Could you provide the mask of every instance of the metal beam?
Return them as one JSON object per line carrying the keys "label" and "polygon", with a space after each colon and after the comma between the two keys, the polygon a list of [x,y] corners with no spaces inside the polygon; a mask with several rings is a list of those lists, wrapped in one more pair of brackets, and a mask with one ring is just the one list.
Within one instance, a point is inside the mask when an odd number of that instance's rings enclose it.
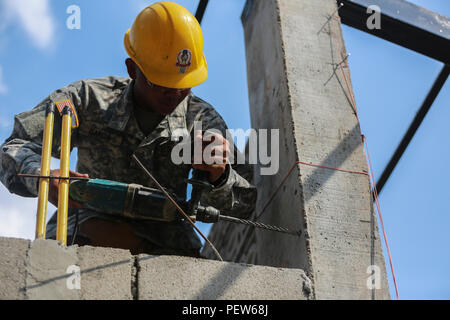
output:
{"label": "metal beam", "polygon": [[200,0],[195,16],[200,24],[202,23],[202,20],[208,4],[209,0]]}
{"label": "metal beam", "polygon": [[[344,5],[339,11],[342,22],[347,25],[407,48],[442,62],[450,65],[450,19],[447,17],[402,0],[337,0],[338,4],[343,3]],[[373,5],[379,6],[381,13],[381,28],[370,30],[367,25],[367,20],[374,12],[368,13],[368,8]]]}
{"label": "metal beam", "polygon": [[379,180],[376,185],[378,194],[380,194],[384,186],[412,139],[417,130],[421,124],[425,117],[445,83],[449,75],[450,71],[450,65],[445,65],[440,73],[422,105],[400,143],[383,172]]}

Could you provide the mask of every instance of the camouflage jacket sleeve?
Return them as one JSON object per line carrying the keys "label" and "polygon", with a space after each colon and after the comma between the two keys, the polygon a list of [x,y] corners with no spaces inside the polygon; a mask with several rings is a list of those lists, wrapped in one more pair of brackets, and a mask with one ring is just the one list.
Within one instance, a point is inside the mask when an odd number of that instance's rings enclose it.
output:
{"label": "camouflage jacket sleeve", "polygon": [[[211,192],[203,194],[201,201],[202,204],[212,206],[220,210],[223,214],[243,218],[248,218],[254,210],[257,198],[257,188],[251,184],[253,173],[253,167],[247,163],[236,163],[238,158],[243,158],[243,156],[230,138],[229,140],[232,153],[231,160],[231,164],[227,164],[227,168],[219,183]],[[212,129],[220,131],[223,137],[227,137],[228,128],[222,118],[213,107],[197,97],[193,97],[192,104],[203,104],[203,109],[200,116],[196,116],[202,121],[204,131]]]}
{"label": "camouflage jacket sleeve", "polygon": [[[30,111],[15,115],[13,132],[9,138],[2,145],[0,151],[0,175],[1,181],[11,193],[27,197],[36,197],[38,193],[38,179],[30,178],[21,178],[17,176],[18,173],[35,174],[40,174],[40,167],[42,148],[42,142],[46,109],[48,104],[54,103],[54,100],[64,97],[70,98],[75,105],[81,103],[77,88],[73,84],[54,92]],[[52,156],[56,158],[60,158],[60,143],[61,119],[59,115],[55,116],[52,150]],[[72,143],[76,138],[75,130],[72,130]]]}

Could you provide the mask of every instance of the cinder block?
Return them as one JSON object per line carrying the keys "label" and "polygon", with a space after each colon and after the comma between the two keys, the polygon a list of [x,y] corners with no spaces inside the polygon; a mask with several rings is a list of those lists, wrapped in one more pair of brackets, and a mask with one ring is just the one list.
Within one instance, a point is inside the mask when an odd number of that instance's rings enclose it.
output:
{"label": "cinder block", "polygon": [[86,246],[78,247],[78,256],[79,266],[81,270],[81,299],[86,300],[128,300],[132,299],[131,289],[132,285],[132,270],[134,259],[128,250],[117,249]]}
{"label": "cinder block", "polygon": [[29,240],[10,238],[0,238],[0,300],[21,300],[25,299],[25,281],[26,275],[25,264],[25,260],[30,242]]}
{"label": "cinder block", "polygon": [[[279,171],[273,175],[262,174],[259,166],[255,166],[254,183],[258,188],[258,200],[255,213],[265,210],[258,222],[304,231],[300,238],[248,228],[243,234],[237,227],[226,231],[226,237],[221,236],[222,231],[217,225],[209,236],[228,259],[279,267],[299,268],[306,271],[314,281],[314,299],[390,299],[385,263],[371,197],[369,178],[364,172],[368,172],[360,126],[353,101],[352,83],[349,68],[343,65],[347,55],[339,19],[328,19],[334,13],[338,14],[336,0],[277,0],[255,1],[248,0],[242,16],[245,37],[249,94],[252,128],[257,129],[273,128],[279,130]],[[367,284],[369,272],[372,267],[377,267],[381,289],[372,289]],[[354,173],[331,170],[330,167],[358,171]],[[328,168],[306,165],[307,163],[328,166]],[[211,257],[211,250],[206,247],[204,253]],[[272,198],[273,190],[279,186],[276,196]],[[273,200],[266,206],[267,199]]]}
{"label": "cinder block", "polygon": [[77,266],[78,261],[77,256],[77,247],[63,247],[57,241],[51,240],[35,240],[31,245],[27,257],[26,268],[27,272],[26,277],[26,298],[34,300],[76,300],[80,298],[80,290],[74,286],[76,274],[70,272],[70,269]]}
{"label": "cinder block", "polygon": [[176,256],[157,256],[139,255],[138,260],[138,300],[156,300],[171,299],[182,300],[186,299],[203,300],[215,300],[219,299],[230,300],[246,300],[250,299],[261,300],[271,299],[290,300],[296,299],[301,300],[310,299],[311,283],[305,274],[303,270],[278,268],[223,262]]}

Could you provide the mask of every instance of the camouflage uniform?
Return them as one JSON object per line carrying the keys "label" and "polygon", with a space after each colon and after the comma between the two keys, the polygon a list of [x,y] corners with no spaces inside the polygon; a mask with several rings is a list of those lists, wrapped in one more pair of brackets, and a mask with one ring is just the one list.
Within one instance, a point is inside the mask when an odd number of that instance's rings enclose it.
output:
{"label": "camouflage uniform", "polygon": [[[92,178],[106,179],[128,183],[135,183],[155,188],[152,182],[131,158],[134,153],[153,174],[160,183],[180,198],[186,198],[186,179],[191,168],[189,164],[174,165],[170,158],[172,147],[177,143],[170,138],[176,129],[183,129],[192,134],[194,121],[202,120],[203,130],[218,129],[225,136],[226,124],[214,108],[191,93],[171,114],[163,118],[150,134],[145,135],[140,128],[135,116],[133,93],[134,81],[128,78],[107,77],[79,81],[54,92],[34,109],[16,116],[12,135],[3,144],[0,151],[0,175],[2,183],[13,193],[27,197],[36,197],[38,193],[38,179],[16,177],[17,173],[39,174],[45,110],[48,104],[66,99],[70,99],[75,107],[79,120],[79,127],[72,130],[72,148],[78,148],[78,161],[76,170],[81,173],[86,173]],[[256,201],[256,189],[242,176],[250,176],[249,166],[243,165],[233,165],[228,167],[218,186],[202,197],[202,203],[213,206],[229,215],[244,217],[249,215],[253,209]],[[180,250],[201,248],[201,242],[190,225],[181,220],[171,223],[156,222],[145,220],[132,220],[134,233],[159,246]],[[75,223],[75,212],[78,210],[79,224],[93,217],[104,219],[122,221],[128,220],[124,217],[105,214],[85,209],[69,209],[68,236],[72,233]],[[60,158],[60,137],[61,119],[56,115],[54,128],[52,157]],[[47,224],[47,238],[56,238],[56,212]]]}

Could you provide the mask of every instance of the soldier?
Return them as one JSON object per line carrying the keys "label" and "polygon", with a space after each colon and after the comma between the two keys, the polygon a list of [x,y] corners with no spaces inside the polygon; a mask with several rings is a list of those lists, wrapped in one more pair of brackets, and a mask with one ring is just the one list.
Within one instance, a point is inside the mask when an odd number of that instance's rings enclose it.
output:
{"label": "soldier", "polygon": [[[13,133],[0,148],[0,178],[10,192],[27,197],[36,197],[38,193],[38,179],[18,177],[18,173],[39,174],[45,113],[48,105],[64,100],[71,100],[79,126],[72,130],[72,148],[78,148],[77,172],[70,171],[70,176],[99,178],[154,187],[153,183],[132,160],[132,155],[136,155],[154,175],[160,184],[181,198],[186,198],[186,180],[192,168],[209,172],[209,180],[215,187],[209,192],[202,195],[202,203],[213,206],[229,215],[248,217],[254,208],[256,200],[256,189],[245,178],[250,176],[248,166],[229,163],[230,149],[234,150],[235,157],[239,151],[225,139],[227,127],[223,120],[213,107],[193,94],[190,89],[202,83],[207,79],[207,66],[203,51],[203,39],[199,23],[186,9],[175,3],[164,1],[149,6],[138,15],[131,29],[127,31],[124,42],[127,53],[126,66],[130,78],[110,77],[78,81],[54,92],[31,111],[16,115]],[[69,243],[129,249],[132,253],[173,254],[200,257],[201,243],[191,225],[180,219],[171,223],[133,219],[91,211],[71,201],[68,224]],[[202,121],[203,130],[216,129],[222,134],[214,134],[214,158],[221,161],[211,164],[174,164],[171,158],[171,152],[175,144],[173,134],[178,130],[194,135],[194,121]],[[57,115],[54,129],[52,155],[59,158],[61,119]],[[59,180],[50,180],[49,201],[57,206]],[[56,212],[47,224],[47,238],[56,239]],[[70,238],[77,224],[79,228],[75,238]],[[52,170],[50,175],[59,176],[59,170]]]}

